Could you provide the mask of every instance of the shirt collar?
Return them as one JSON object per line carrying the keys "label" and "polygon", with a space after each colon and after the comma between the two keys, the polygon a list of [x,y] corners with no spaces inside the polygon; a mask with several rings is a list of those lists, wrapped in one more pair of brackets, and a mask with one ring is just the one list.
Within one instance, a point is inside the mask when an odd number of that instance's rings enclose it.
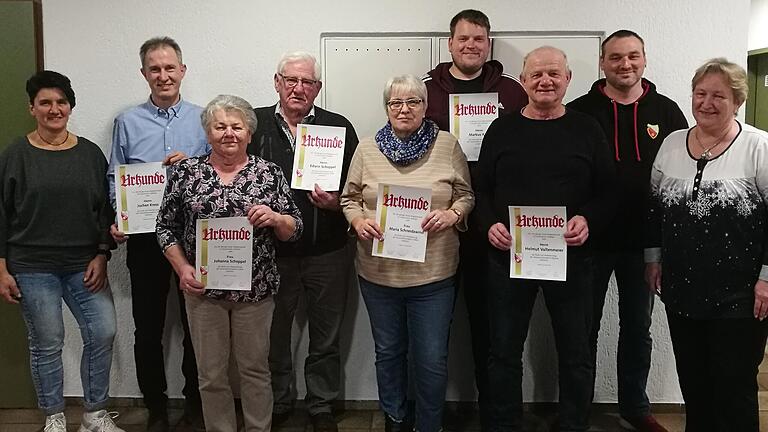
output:
{"label": "shirt collar", "polygon": [[[315,113],[315,108],[313,104],[308,114],[304,117],[300,123],[306,124],[310,124],[314,123]],[[283,114],[282,108],[279,100],[276,105],[275,112],[275,117],[280,121],[287,123]]]}
{"label": "shirt collar", "polygon": [[159,107],[155,105],[150,96],[144,106],[151,115],[155,118],[161,117],[166,118],[166,112],[169,118],[173,117],[178,118],[182,117],[183,105],[184,101],[180,97],[178,102],[170,107],[166,110]]}

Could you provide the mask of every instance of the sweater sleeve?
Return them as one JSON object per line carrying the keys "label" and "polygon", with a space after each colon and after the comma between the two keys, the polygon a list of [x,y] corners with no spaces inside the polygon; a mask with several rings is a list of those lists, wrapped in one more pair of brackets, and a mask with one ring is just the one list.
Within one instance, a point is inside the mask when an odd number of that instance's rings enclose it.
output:
{"label": "sweater sleeve", "polygon": [[[103,175],[103,180],[102,187],[106,188],[104,197],[105,197],[98,214],[99,246],[108,246],[109,249],[116,249],[117,245],[112,237],[110,233],[110,228],[113,223],[115,223],[115,212],[110,201],[109,188],[110,184],[106,175]],[[106,160],[99,150],[99,154],[101,158],[102,172],[105,174],[109,167]]]}
{"label": "sweater sleeve", "polygon": [[363,179],[362,178],[364,163],[364,157],[362,154],[362,147],[357,147],[351,161],[346,181],[341,198],[341,204],[344,215],[349,223],[359,217],[364,217],[364,212],[362,198]]}
{"label": "sweater sleeve", "polygon": [[595,121],[590,119],[594,126],[592,135],[594,144],[593,161],[592,167],[593,171],[592,182],[592,197],[578,209],[578,213],[587,219],[589,230],[596,235],[607,229],[616,212],[617,177],[615,165],[611,157],[605,136]]}
{"label": "sweater sleeve", "polygon": [[467,221],[469,213],[471,212],[475,204],[475,198],[472,189],[469,171],[465,155],[460,146],[457,140],[454,140],[454,145],[452,153],[452,166],[454,174],[453,185],[453,192],[451,208],[458,210],[463,214],[462,219],[456,227],[460,231],[467,231],[468,227]]}
{"label": "sweater sleeve", "polygon": [[644,262],[650,263],[662,262],[662,224],[663,210],[661,205],[659,188],[663,175],[661,164],[663,157],[665,146],[671,139],[675,139],[675,135],[666,138],[661,147],[651,168],[650,187],[644,237],[645,239]]}
{"label": "sweater sleeve", "polygon": [[475,183],[473,184],[476,202],[473,217],[478,231],[484,239],[490,227],[498,221],[495,217],[493,209],[494,193],[494,188],[496,173],[497,148],[499,144],[503,139],[500,135],[499,128],[500,130],[499,121],[495,120],[490,126],[485,135],[481,146],[481,150],[475,168]]}
{"label": "sweater sleeve", "polygon": [[[751,161],[754,165],[755,179],[756,186],[765,206],[768,208],[768,135],[762,132],[758,132],[755,137],[756,141],[754,148],[754,154]],[[768,230],[765,229],[763,241],[763,256],[762,267],[759,275],[759,279],[768,281]]]}

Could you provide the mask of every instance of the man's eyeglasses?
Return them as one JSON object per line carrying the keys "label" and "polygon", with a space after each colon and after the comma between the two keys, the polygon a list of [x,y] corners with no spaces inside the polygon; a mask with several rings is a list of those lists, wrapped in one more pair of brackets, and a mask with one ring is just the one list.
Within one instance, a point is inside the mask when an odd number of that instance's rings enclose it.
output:
{"label": "man's eyeglasses", "polygon": [[278,74],[283,80],[286,86],[289,88],[297,87],[296,86],[301,83],[303,87],[304,86],[314,86],[319,80],[305,79],[291,76],[287,76],[282,74]]}
{"label": "man's eyeglasses", "polygon": [[414,109],[418,107],[423,101],[422,99],[418,98],[411,98],[406,100],[394,99],[387,102],[386,104],[390,110],[397,111],[402,109],[403,105],[407,105],[409,109]]}

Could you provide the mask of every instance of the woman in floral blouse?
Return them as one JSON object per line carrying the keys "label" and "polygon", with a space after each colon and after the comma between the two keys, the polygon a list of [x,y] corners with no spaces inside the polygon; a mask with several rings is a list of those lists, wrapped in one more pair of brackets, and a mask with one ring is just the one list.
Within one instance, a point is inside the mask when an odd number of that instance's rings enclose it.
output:
{"label": "woman in floral blouse", "polygon": [[[237,96],[221,95],[209,103],[202,115],[202,122],[212,148],[211,154],[181,161],[169,177],[164,199],[157,218],[158,240],[167,258],[179,277],[179,287],[184,293],[198,369],[205,424],[208,431],[237,431],[232,392],[229,383],[229,352],[233,353],[238,366],[245,425],[247,431],[266,431],[270,430],[272,399],[268,361],[269,333],[274,305],[272,296],[278,288],[279,278],[275,258],[275,241],[296,241],[303,229],[299,211],[292,199],[290,188],[278,166],[246,153],[246,148],[256,127],[256,117],[249,103]],[[246,216],[253,226],[253,249],[252,286],[250,291],[234,291],[208,290],[195,277],[195,227],[197,219]]]}

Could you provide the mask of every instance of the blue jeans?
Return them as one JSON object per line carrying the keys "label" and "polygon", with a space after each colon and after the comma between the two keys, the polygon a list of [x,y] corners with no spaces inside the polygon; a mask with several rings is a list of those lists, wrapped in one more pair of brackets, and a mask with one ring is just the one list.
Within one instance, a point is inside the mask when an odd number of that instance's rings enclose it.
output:
{"label": "blue jeans", "polygon": [[594,302],[592,332],[590,341],[593,369],[596,365],[597,343],[606,294],[611,274],[615,272],[618,289],[619,307],[619,330],[617,361],[617,369],[619,413],[623,416],[632,417],[644,416],[650,414],[650,405],[646,390],[646,386],[651,362],[652,340],[650,332],[651,317],[654,301],[654,295],[644,281],[644,269],[643,250],[637,251],[599,251],[595,253],[595,285],[593,289]]}
{"label": "blue jeans", "polygon": [[64,328],[62,308],[62,298],[79,324],[83,344],[80,372],[86,411],[102,410],[107,406],[113,344],[116,328],[115,310],[109,287],[95,293],[89,292],[83,284],[84,272],[71,273],[19,273],[14,276],[23,297],[21,301],[22,311],[28,330],[31,372],[38,398],[39,407],[48,415],[64,411],[62,350],[64,343]]}
{"label": "blue jeans", "polygon": [[370,319],[376,354],[376,367],[379,399],[382,410],[394,420],[402,421],[406,414],[408,383],[408,358],[409,351],[415,378],[416,408],[415,429],[420,432],[435,432],[441,429],[443,408],[447,384],[447,368],[448,342],[455,292],[454,277],[437,282],[406,288],[393,288],[372,283],[360,277],[360,288]]}

